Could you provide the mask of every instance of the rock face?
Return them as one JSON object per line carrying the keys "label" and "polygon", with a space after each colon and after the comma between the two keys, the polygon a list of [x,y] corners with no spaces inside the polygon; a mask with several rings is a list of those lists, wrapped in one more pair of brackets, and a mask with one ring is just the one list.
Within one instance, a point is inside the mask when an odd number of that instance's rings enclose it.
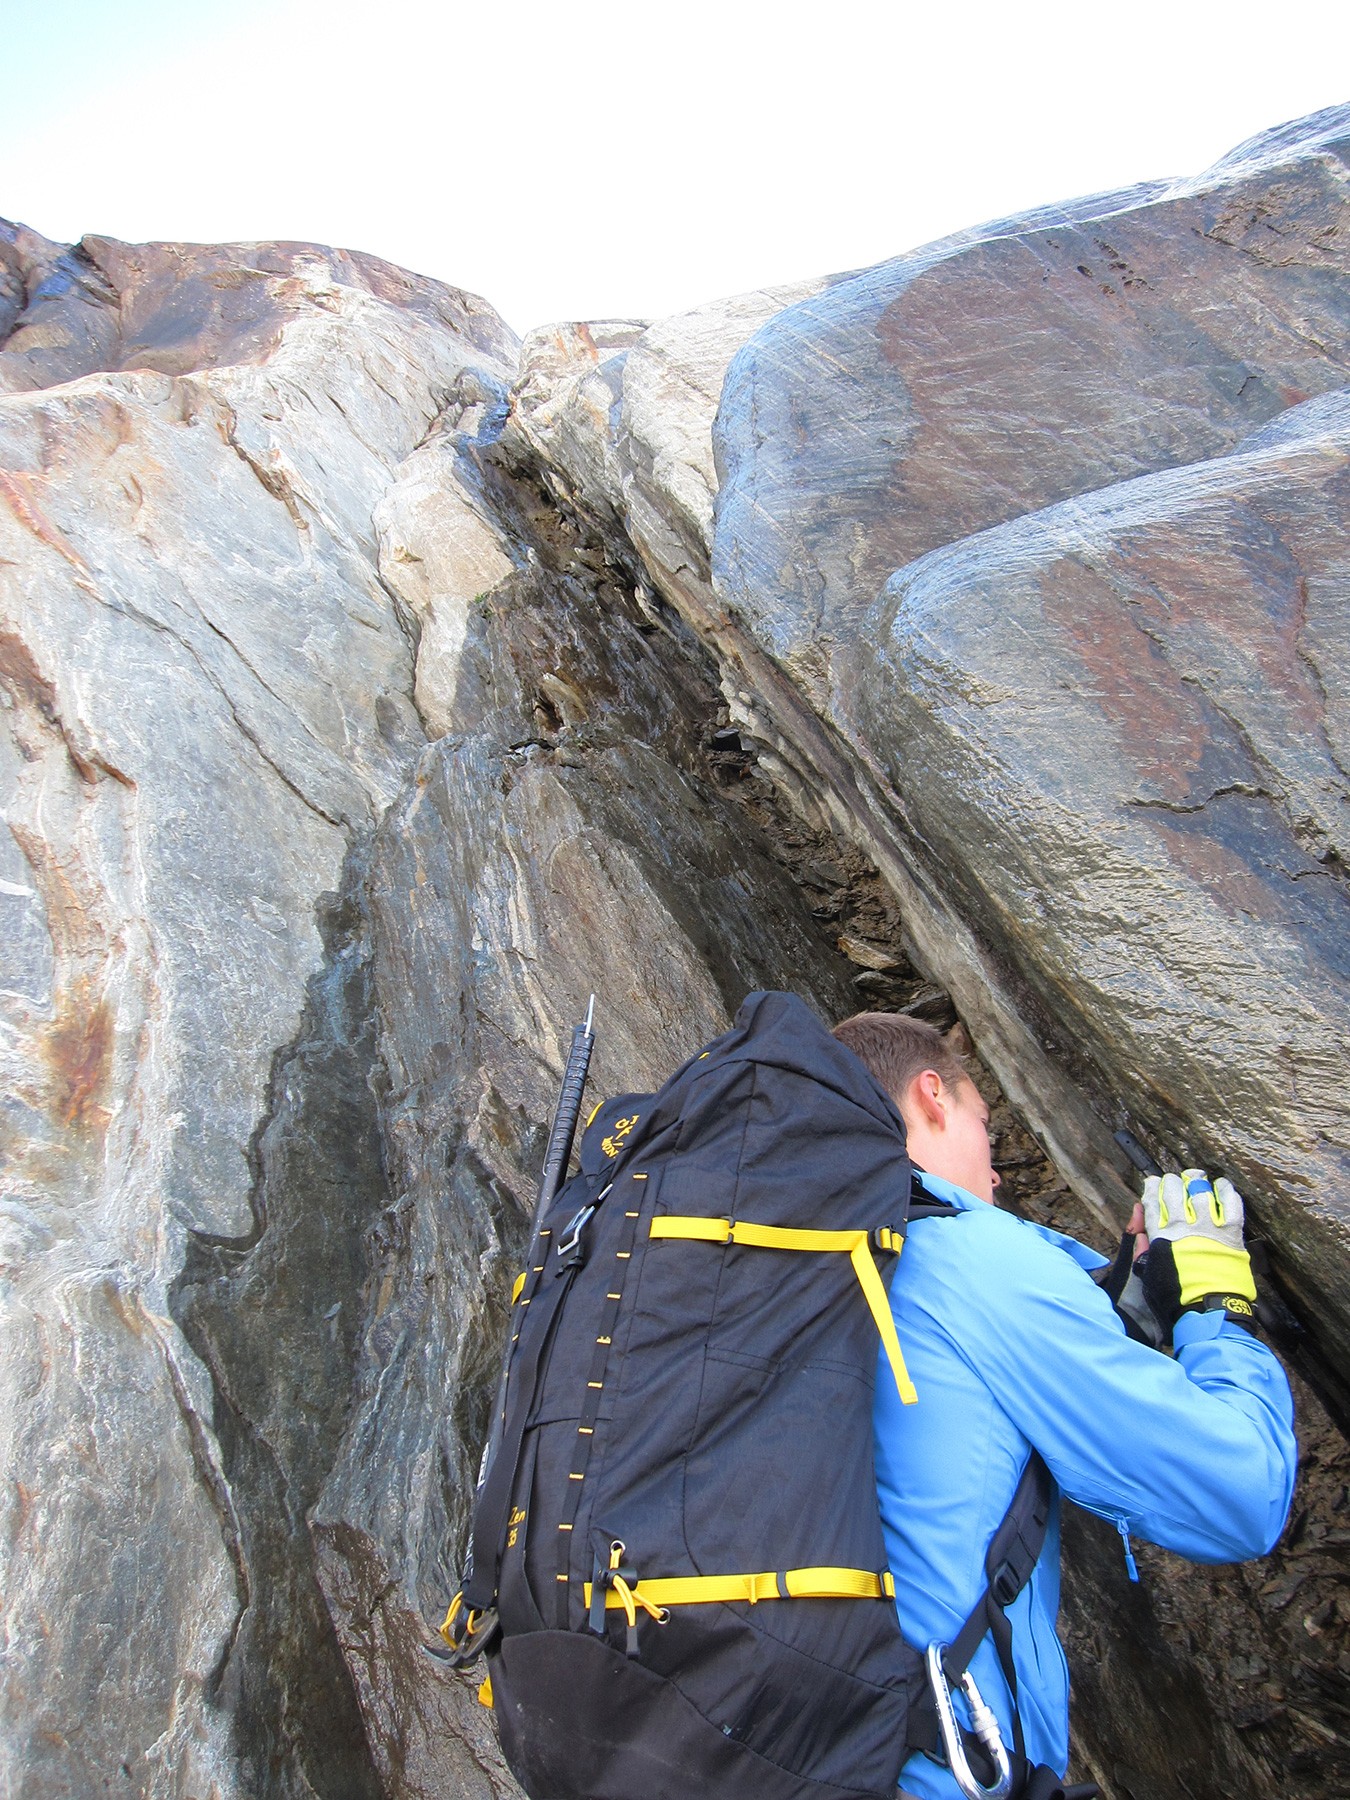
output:
{"label": "rock face", "polygon": [[[1254,141],[1199,180],[1132,190],[971,232],[861,275],[718,303],[668,321],[553,326],[518,344],[486,303],[363,256],[306,245],[62,245],[0,226],[0,626],[5,1186],[0,1201],[3,1787],[24,1800],[106,1791],[179,1799],[514,1796],[472,1678],[448,1676],[420,1651],[454,1588],[504,1315],[570,1025],[597,994],[596,1093],[655,1084],[760,985],[796,987],[828,1018],[874,1003],[963,1024],[981,1058],[1012,1203],[1084,1235],[1117,1229],[1129,1194],[1112,1127],[1237,1173],[1310,1337],[1297,1359],[1344,1419],[1350,1355],[1346,881],[1350,307],[1344,205],[1350,113],[1334,112]],[[1081,1668],[1075,1754],[1112,1800],[1171,1800],[1174,1765],[1137,1740],[1152,1681],[1172,1694],[1188,1793],[1342,1793],[1344,1442],[1300,1387],[1309,1472],[1274,1571],[1176,1571],[1159,1552],[1130,1596],[1092,1521],[1077,1530],[1065,1620]]]}
{"label": "rock face", "polygon": [[754,645],[790,671],[813,716],[768,703],[770,723],[810,769],[818,718],[843,738],[850,766],[838,806],[878,853],[904,895],[919,957],[975,1017],[979,1043],[1083,1192],[1113,1190],[1106,1122],[1125,1110],[1159,1146],[1201,1157],[1233,1156],[1331,1363],[1345,1369],[1350,1345],[1346,1130],[1332,1070],[1346,1057],[1344,490],[1339,478],[1350,333],[1346,165],[1350,114],[1342,108],[1245,146],[1197,181],[1094,201],[968,235],[842,283],[771,320],[732,365],[717,426],[723,483],[713,557],[718,590]]}
{"label": "rock face", "polygon": [[771,320],[736,361],[722,406],[718,438],[725,469],[716,560],[719,583],[769,648],[804,678],[825,680],[832,646],[851,643],[867,607],[889,574],[931,550],[1086,491],[1222,454],[1284,409],[1346,383],[1350,302],[1346,160],[1350,128],[1343,108],[1240,149],[1199,180],[1101,197],[985,228],[866,272]]}
{"label": "rock face", "polygon": [[[277,1113],[296,1103],[309,1011],[343,1009],[326,961],[320,895],[337,892],[426,739],[412,697],[414,624],[380,583],[371,509],[468,367],[508,373],[515,341],[482,305],[384,271],[385,298],[366,279],[334,280],[345,259],[298,248],[186,253],[101,246],[108,287],[40,281],[1,361],[16,392],[0,406],[0,553],[6,572],[0,663],[6,696],[4,901],[17,956],[5,992],[4,1394],[7,1784],[17,1793],[90,1793],[114,1776],[145,1792],[244,1791],[222,1698],[272,1571],[257,1565],[235,1484],[241,1458],[264,1455],[300,1526],[321,1438],[346,1411],[360,1274],[349,1251],[382,1184],[379,1157],[353,1117],[327,1243],[337,1306],[318,1341],[297,1349],[259,1420],[266,1444],[237,1441],[256,1370],[209,1371],[175,1321],[175,1289],[195,1255],[257,1252],[226,1324],[237,1339],[253,1304],[277,1332],[287,1306],[314,1304],[287,1289],[264,1203],[277,1162],[305,1160],[301,1145],[276,1146]],[[172,342],[171,372],[116,367],[143,341]],[[34,386],[35,357],[56,357],[53,386]],[[90,249],[57,259],[63,269],[94,267]],[[220,326],[243,292],[261,303]],[[199,271],[180,293],[175,272],[187,263]]]}
{"label": "rock face", "polygon": [[1338,1369],[1350,1368],[1350,1132],[1339,1088],[1350,1039],[1350,891],[1346,886],[1350,733],[1346,526],[1350,513],[1350,414],[1338,428],[1311,424],[1310,436],[1122,484],[984,533],[898,572],[866,622],[852,717],[889,781],[904,794],[911,828],[936,869],[951,868],[964,914],[1022,982],[1022,1006],[1052,1040],[1072,1039],[1104,1097],[1111,1095],[1191,1160],[1228,1162],[1278,1252],[1279,1266]]}

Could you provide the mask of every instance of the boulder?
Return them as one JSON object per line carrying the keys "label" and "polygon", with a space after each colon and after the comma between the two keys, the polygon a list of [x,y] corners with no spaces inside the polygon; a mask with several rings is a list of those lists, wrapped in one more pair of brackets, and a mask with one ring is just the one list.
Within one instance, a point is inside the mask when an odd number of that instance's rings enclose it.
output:
{"label": "boulder", "polygon": [[[1337,737],[1344,575],[1336,550],[1338,428],[1350,351],[1345,185],[1350,111],[1341,107],[1251,141],[1199,179],[1098,198],[966,234],[831,287],[768,321],[731,364],[715,431],[719,468],[711,608],[704,607],[747,728],[768,747],[804,805],[823,806],[876,857],[902,900],[915,960],[952,993],[984,1054],[1086,1201],[1108,1211],[1129,1202],[1109,1130],[1128,1116],[1163,1149],[1234,1159],[1331,1368],[1343,1366],[1350,1325],[1350,1264],[1338,1199],[1344,1137],[1327,1121],[1341,1104],[1331,1072],[1343,1050],[1343,750]],[[1172,928],[1162,928],[1115,849],[1138,832],[1163,851]],[[1155,505],[1154,610],[1105,600]],[[1020,610],[1029,565],[1065,587],[1057,636]],[[1259,525],[1252,481],[1280,483],[1288,522]],[[946,747],[910,727],[917,708],[946,719]],[[1106,741],[1135,744],[1129,777],[1103,762]],[[1112,547],[1094,590],[1090,547],[1101,532]],[[1030,813],[1061,830],[1058,854],[1031,829]],[[982,593],[978,621],[959,594]]]}
{"label": "boulder", "polygon": [[1279,412],[1346,382],[1350,294],[1345,166],[1350,149],[1350,108],[1341,107],[1251,141],[1199,178],[1082,200],[968,232],[838,283],[767,322],[733,363],[720,408],[717,443],[723,473],[714,561],[719,593],[827,712],[835,695],[828,670],[834,645],[849,642],[888,574],[934,548],[1077,494],[1225,452]]}
{"label": "boulder", "polygon": [[1350,411],[1346,393],[1304,406],[1241,453],[1142,478],[1029,515],[918,559],[891,579],[850,649],[848,730],[903,800],[910,842],[992,951],[1042,1038],[1101,1098],[1103,1113],[1143,1121],[1161,1154],[1231,1171],[1330,1364],[1350,1368],[1350,1141],[1342,1079],[1350,1053],[1350,725],[1345,522],[1350,513]]}

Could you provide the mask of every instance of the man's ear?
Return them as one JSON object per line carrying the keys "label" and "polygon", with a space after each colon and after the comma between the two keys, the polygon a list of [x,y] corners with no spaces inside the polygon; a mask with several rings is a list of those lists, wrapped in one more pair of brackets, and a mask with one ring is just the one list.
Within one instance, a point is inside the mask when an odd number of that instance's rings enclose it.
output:
{"label": "man's ear", "polygon": [[924,1070],[910,1081],[907,1097],[908,1104],[916,1118],[920,1119],[932,1129],[941,1130],[946,1122],[945,1090],[941,1077],[934,1070]]}

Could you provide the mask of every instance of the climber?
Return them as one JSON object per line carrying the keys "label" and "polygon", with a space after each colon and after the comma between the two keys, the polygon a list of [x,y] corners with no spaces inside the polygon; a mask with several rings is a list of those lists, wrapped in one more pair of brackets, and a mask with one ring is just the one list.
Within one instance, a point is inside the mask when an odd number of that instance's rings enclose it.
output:
{"label": "climber", "polygon": [[[1130,1229],[1142,1231],[1133,1282],[1175,1348],[1175,1360],[1129,1338],[1110,1298],[1089,1274],[1106,1260],[1068,1237],[997,1210],[985,1103],[961,1062],[934,1028],[899,1015],[863,1014],[834,1030],[895,1100],[906,1123],[910,1155],[928,1193],[959,1208],[959,1218],[915,1218],[889,1291],[892,1311],[922,1405],[902,1407],[893,1381],[877,1380],[874,1419],[879,1502],[903,1635],[915,1645],[951,1644],[986,1588],[985,1552],[1034,1451],[1047,1465],[1056,1488],[1048,1533],[1030,1582],[1008,1609],[1018,1712],[1028,1761],[1064,1773],[1068,1756],[1068,1674],[1055,1629],[1059,1580],[1058,1492],[1116,1524],[1132,1580],[1131,1533],[1200,1562],[1237,1561],[1269,1553],[1285,1522],[1297,1463],[1288,1383],[1276,1358],[1248,1329],[1255,1291],[1242,1238],[1242,1200],[1225,1180],[1211,1186],[1201,1171],[1150,1179]],[[1010,1748],[1016,1734],[1012,1698],[994,1631],[974,1651],[969,1671]],[[919,1752],[905,1762],[900,1788],[920,1800],[955,1800],[961,1790],[950,1769]]]}

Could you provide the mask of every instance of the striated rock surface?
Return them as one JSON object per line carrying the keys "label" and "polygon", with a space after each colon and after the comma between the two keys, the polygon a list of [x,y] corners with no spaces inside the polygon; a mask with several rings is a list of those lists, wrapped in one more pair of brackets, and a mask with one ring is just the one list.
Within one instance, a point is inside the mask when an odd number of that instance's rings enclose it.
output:
{"label": "striated rock surface", "polygon": [[[907,1007],[974,1041],[1012,1205],[1105,1243],[1130,1197],[1113,1126],[1237,1173],[1310,1336],[1294,1359],[1345,1420],[1350,1359],[1346,1066],[1347,561],[1350,359],[1344,110],[1255,139],[1202,178],[1046,209],[851,276],[719,302],[667,321],[564,323],[517,342],[484,302],[358,254],[307,245],[61,245],[0,225],[0,905],[6,929],[0,1218],[0,1786],[25,1800],[97,1791],[196,1800],[514,1797],[473,1677],[448,1675],[421,1651],[454,1589],[503,1322],[570,1025],[597,994],[596,1093],[656,1083],[757,985],[793,986],[829,1017],[866,1005]],[[1065,1624],[1076,1669],[1075,1766],[1114,1800],[1344,1792],[1346,1441],[1300,1384],[1305,1468],[1291,1532],[1270,1564],[1204,1571],[1145,1554],[1145,1590],[1125,1589],[1115,1534],[1088,1519],[1071,1531]],[[1158,1690],[1169,1694],[1166,1731],[1139,1728]]]}
{"label": "striated rock surface", "polygon": [[[507,371],[515,341],[482,307],[389,274],[390,299],[333,279],[343,259],[297,252],[173,253],[115,247],[105,266],[133,272],[126,303],[85,289],[35,292],[9,343],[56,342],[49,307],[94,308],[124,336],[70,331],[70,364],[0,403],[0,556],[4,565],[4,908],[17,953],[4,991],[4,1441],[5,1787],[19,1795],[93,1792],[115,1777],[143,1793],[240,1792],[288,1752],[284,1670],[251,1676],[270,1721],[242,1749],[227,1700],[251,1636],[279,1606],[277,1560],[254,1538],[285,1533],[285,1506],[298,1529],[328,1415],[345,1411],[359,1274],[352,1249],[383,1180],[378,1152],[345,1117],[327,1194],[335,1310],[313,1346],[307,1315],[285,1339],[287,1310],[314,1306],[274,1270],[281,1309],[255,1265],[279,1257],[267,1192],[279,1161],[303,1162],[302,1147],[274,1142],[305,1056],[298,1051],[326,957],[320,903],[392,801],[425,738],[413,700],[412,624],[379,581],[372,507],[471,362]],[[218,1333],[246,1339],[249,1306],[287,1343],[285,1378],[244,1426],[257,1376],[246,1355],[220,1366],[200,1307],[176,1322],[176,1287],[194,1255],[250,1256],[256,1276],[222,1312]],[[259,360],[182,373],[183,359],[225,355],[214,304],[175,280],[183,261],[211,269],[210,295],[257,295],[257,317],[234,316],[228,355],[247,347]],[[176,373],[116,369],[138,336],[179,340]],[[354,1745],[349,1676],[329,1650],[333,1729]],[[332,1632],[313,1603],[296,1653],[321,1666]],[[268,1464],[266,1496],[245,1473],[250,1459]],[[274,1791],[311,1792],[302,1766]],[[426,307],[402,305],[401,288],[427,295]],[[280,1556],[304,1570],[303,1542]]]}
{"label": "striated rock surface", "polygon": [[1336,1368],[1350,1369],[1350,1126],[1340,1085],[1350,1043],[1350,793],[1349,426],[1308,425],[1316,435],[1130,482],[997,528],[922,559],[894,577],[865,625],[850,722],[904,802],[915,842],[1022,987],[1022,1007],[1048,1037],[1094,1068],[1088,1078],[1189,1160],[1227,1163],[1277,1252],[1280,1268]]}
{"label": "striated rock surface", "polygon": [[[723,1025],[744,994],[789,965],[824,1013],[850,1009],[846,964],[801,913],[798,889],[720,792],[705,742],[719,715],[719,696],[686,633],[653,627],[634,598],[632,574],[549,508],[537,477],[500,448],[501,416],[470,406],[435,446],[483,531],[497,530],[521,562],[470,606],[452,689],[428,699],[459,724],[424,753],[376,838],[369,882],[372,974],[381,1029],[381,1114],[391,1195],[375,1234],[368,1286],[374,1296],[346,1435],[313,1517],[324,1587],[359,1689],[375,1761],[389,1792],[421,1796],[508,1790],[472,1680],[448,1678],[421,1655],[418,1620],[441,1617],[456,1576],[510,1286],[522,1248],[548,1117],[571,1031],[593,991],[603,1025],[593,1073],[598,1091],[652,1084]],[[425,534],[398,539],[425,561],[462,540],[461,512],[425,515]],[[429,447],[410,460],[406,480],[419,484]]]}
{"label": "striated rock surface", "polygon": [[989,226],[868,271],[781,314],[738,357],[723,400],[718,440],[725,469],[716,564],[719,585],[770,649],[825,698],[832,646],[850,641],[888,573],[936,547],[1091,489],[1224,453],[1279,412],[1347,382],[1350,320],[1350,110],[1332,109],[1295,130],[1252,141],[1200,179],[1098,197]]}
{"label": "striated rock surface", "polygon": [[[1350,1323],[1350,1252],[1340,1200],[1346,1143],[1329,1071],[1345,1054],[1344,886],[1337,847],[1346,799],[1338,692],[1345,682],[1343,516],[1331,437],[1350,356],[1346,207],[1350,111],[1339,108],[1246,145],[1199,180],[1088,201],[966,235],[832,287],[769,321],[731,366],[716,429],[723,483],[713,558],[725,659],[740,661],[746,717],[875,855],[900,892],[918,962],[951,988],[987,1056],[1083,1195],[1122,1199],[1106,1129],[1128,1116],[1161,1146],[1214,1157],[1232,1138],[1261,1223],[1288,1261],[1329,1365],[1344,1368]],[[1287,463],[1284,527],[1247,501],[1265,431],[1310,449]],[[1020,613],[1025,555],[1039,531],[1044,583],[1064,583],[1061,634]],[[1147,836],[1165,923],[1116,852],[1136,830]],[[945,745],[903,724],[916,704],[947,719]],[[984,589],[983,612],[962,610],[960,568]],[[1095,587],[1098,532],[1119,562]],[[1133,597],[1119,612],[1103,596],[1117,577]],[[762,680],[758,659],[767,653],[791,684]],[[930,633],[948,650],[925,663]],[[1251,445],[1226,476],[1220,459]]]}
{"label": "striated rock surface", "polygon": [[[48,387],[97,372],[136,369],[178,375],[269,360],[291,322],[317,325],[316,313],[327,312],[333,320],[363,318],[375,343],[383,336],[381,309],[459,340],[463,359],[500,356],[509,333],[486,302],[370,256],[311,244],[268,243],[228,246],[181,244],[129,245],[113,239],[87,235],[75,247],[54,244],[23,227],[0,221],[0,310],[0,342],[0,393]],[[404,346],[389,342],[395,358]]]}

